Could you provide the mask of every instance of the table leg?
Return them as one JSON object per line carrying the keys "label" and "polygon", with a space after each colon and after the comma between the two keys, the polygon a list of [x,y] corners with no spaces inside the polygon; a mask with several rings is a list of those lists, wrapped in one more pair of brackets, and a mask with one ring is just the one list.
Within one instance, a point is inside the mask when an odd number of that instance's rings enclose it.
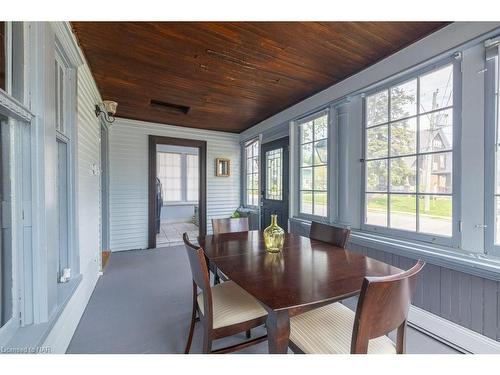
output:
{"label": "table leg", "polygon": [[268,335],[269,354],[286,354],[288,348],[290,329],[290,321],[288,311],[273,311],[269,312],[266,322],[267,331]]}

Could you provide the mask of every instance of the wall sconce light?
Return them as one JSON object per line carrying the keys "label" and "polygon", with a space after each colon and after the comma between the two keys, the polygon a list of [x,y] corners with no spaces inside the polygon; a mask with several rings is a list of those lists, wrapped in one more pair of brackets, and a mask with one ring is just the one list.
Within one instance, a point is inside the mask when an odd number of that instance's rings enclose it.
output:
{"label": "wall sconce light", "polygon": [[105,121],[109,123],[113,123],[115,121],[115,117],[114,117],[118,103],[113,101],[106,100],[99,104],[95,105],[95,109],[96,117],[99,117],[102,112],[103,112]]}

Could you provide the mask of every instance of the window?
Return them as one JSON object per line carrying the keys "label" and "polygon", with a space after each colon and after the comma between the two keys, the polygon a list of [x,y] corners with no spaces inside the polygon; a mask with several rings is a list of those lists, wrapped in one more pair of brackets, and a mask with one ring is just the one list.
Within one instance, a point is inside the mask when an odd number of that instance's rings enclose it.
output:
{"label": "window", "polygon": [[254,140],[245,146],[246,170],[246,191],[245,195],[246,199],[246,206],[250,206],[257,207],[259,204],[259,140]]}
{"label": "window", "polygon": [[159,151],[157,154],[157,175],[162,184],[164,202],[168,203],[197,202],[199,193],[198,155],[175,152],[167,152]]}
{"label": "window", "polygon": [[5,51],[6,53],[6,23],[4,22],[0,22],[0,89],[6,91],[6,77],[7,61]]}
{"label": "window", "polygon": [[328,213],[328,126],[328,114],[325,112],[321,112],[299,123],[299,161],[300,165],[299,180],[299,213],[302,214],[323,217],[327,217]]}
{"label": "window", "polygon": [[266,199],[277,200],[282,200],[282,168],[283,148],[272,150],[266,152],[266,167],[267,171],[266,176]]}
{"label": "window", "polygon": [[158,161],[158,177],[162,184],[164,202],[178,202],[182,200],[182,175],[181,154],[175,153],[159,152],[157,153]]}
{"label": "window", "polygon": [[437,236],[451,237],[453,233],[452,219],[453,215],[453,140],[454,128],[453,109],[454,81],[453,64],[449,64],[371,94],[365,98],[365,164],[364,221],[366,225]]}
{"label": "window", "polygon": [[198,155],[187,155],[186,159],[187,161],[187,201],[198,201],[199,192],[198,183],[199,178],[198,169]]}
{"label": "window", "polygon": [[12,317],[13,302],[12,267],[13,256],[12,247],[12,226],[8,224],[11,222],[12,208],[12,200],[13,190],[10,169],[11,162],[10,143],[11,136],[7,118],[0,115],[0,245],[1,249],[0,258],[0,327],[4,326]]}
{"label": "window", "polygon": [[485,94],[485,161],[485,222],[486,226],[485,231],[485,247],[487,252],[493,254],[500,255],[500,136],[499,132],[500,118],[500,98],[499,94],[500,80],[499,53],[500,39],[496,39],[485,41],[486,51]]}

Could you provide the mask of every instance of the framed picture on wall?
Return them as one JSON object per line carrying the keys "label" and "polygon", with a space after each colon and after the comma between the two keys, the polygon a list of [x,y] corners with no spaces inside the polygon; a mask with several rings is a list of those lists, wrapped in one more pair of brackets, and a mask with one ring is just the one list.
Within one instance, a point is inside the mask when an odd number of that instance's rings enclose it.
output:
{"label": "framed picture on wall", "polygon": [[216,166],[215,171],[216,171],[215,175],[218,177],[229,177],[230,175],[230,160],[225,158],[216,158]]}

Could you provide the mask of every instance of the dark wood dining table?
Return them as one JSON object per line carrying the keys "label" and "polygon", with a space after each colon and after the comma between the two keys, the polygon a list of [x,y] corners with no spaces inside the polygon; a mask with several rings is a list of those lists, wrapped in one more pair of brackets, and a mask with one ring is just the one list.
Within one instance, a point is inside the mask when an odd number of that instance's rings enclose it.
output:
{"label": "dark wood dining table", "polygon": [[212,269],[218,269],[231,280],[252,295],[261,303],[268,313],[267,324],[269,353],[287,353],[290,329],[290,317],[320,306],[350,297],[359,293],[365,276],[385,276],[402,272],[400,269],[358,253],[291,233],[286,233],[283,250],[279,253],[268,253],[265,249],[263,235],[261,231],[251,231],[204,236],[199,238],[199,244],[204,249],[206,257]]}

